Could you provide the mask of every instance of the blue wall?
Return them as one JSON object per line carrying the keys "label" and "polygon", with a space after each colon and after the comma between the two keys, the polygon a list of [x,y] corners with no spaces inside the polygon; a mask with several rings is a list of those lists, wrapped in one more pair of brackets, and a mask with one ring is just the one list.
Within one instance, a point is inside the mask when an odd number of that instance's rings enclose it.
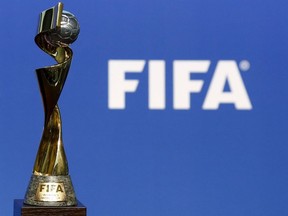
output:
{"label": "blue wall", "polygon": [[[59,102],[62,115],[64,143],[72,178],[78,198],[86,205],[90,216],[267,216],[283,216],[288,214],[288,61],[288,1],[280,0],[217,0],[147,0],[143,1],[89,0],[81,1],[71,0],[64,2],[66,9],[76,14],[82,27],[79,39],[72,45],[74,56],[69,76]],[[14,198],[23,198],[28,184],[42,132],[44,115],[34,69],[55,63],[34,44],[39,12],[55,5],[57,1],[36,1],[10,0],[1,3],[0,12],[1,39],[0,82],[0,138],[1,142],[0,173],[0,216],[12,215]],[[234,103],[221,103],[217,110],[205,110],[202,106],[213,79],[217,65],[222,60],[233,61],[245,87],[253,109],[236,109]],[[127,82],[138,80],[139,84],[135,92],[126,94],[126,109],[112,109],[108,107],[108,62],[112,60],[145,60],[145,65],[141,73],[126,73]],[[204,82],[200,92],[191,94],[191,107],[187,109],[175,109],[173,95],[175,83],[173,64],[178,60],[206,60],[211,63],[205,73],[191,74],[190,81],[200,80]],[[165,109],[148,109],[149,65],[150,60],[160,60],[165,63]],[[229,79],[222,94],[232,92]]]}

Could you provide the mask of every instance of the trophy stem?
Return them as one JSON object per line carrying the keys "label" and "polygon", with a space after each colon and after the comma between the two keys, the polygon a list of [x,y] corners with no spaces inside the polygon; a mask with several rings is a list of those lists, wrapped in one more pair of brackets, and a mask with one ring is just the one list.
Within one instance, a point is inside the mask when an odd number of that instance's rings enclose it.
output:
{"label": "trophy stem", "polygon": [[34,175],[45,175],[55,176],[64,175],[68,175],[69,171],[66,156],[63,145],[62,134],[62,124],[61,120],[60,111],[57,105],[56,105],[48,121],[47,125],[45,125],[42,137],[36,159],[33,171]]}

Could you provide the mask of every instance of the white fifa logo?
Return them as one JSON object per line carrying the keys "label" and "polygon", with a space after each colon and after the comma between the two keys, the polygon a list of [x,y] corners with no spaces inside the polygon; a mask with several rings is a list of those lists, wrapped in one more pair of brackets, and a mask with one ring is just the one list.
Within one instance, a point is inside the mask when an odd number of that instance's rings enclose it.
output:
{"label": "white fifa logo", "polygon": [[[252,105],[236,61],[232,60],[220,60],[217,64],[204,101],[202,107],[203,110],[217,110],[221,104],[234,104],[235,110],[252,110]],[[176,110],[189,110],[191,107],[191,95],[201,92],[204,82],[203,80],[190,78],[192,74],[204,74],[208,72],[211,62],[208,60],[175,60],[173,63],[173,108]],[[144,69],[146,62],[145,60],[109,60],[108,65],[108,105],[109,109],[126,109],[126,94],[136,92],[139,82],[139,80],[124,79],[127,73],[142,73]],[[150,60],[148,63],[148,107],[152,110],[160,110],[166,108],[166,78],[165,61],[161,60]],[[224,90],[226,83],[229,85],[229,91]]]}

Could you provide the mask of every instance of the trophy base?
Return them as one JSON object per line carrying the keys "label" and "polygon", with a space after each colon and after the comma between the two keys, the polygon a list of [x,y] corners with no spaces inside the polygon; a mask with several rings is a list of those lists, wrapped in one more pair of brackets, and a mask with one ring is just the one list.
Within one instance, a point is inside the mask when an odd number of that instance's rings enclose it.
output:
{"label": "trophy base", "polygon": [[14,202],[14,216],[37,216],[41,215],[50,216],[62,216],[66,215],[73,216],[86,216],[86,207],[83,205],[78,201],[78,202],[77,206],[63,207],[54,207],[32,206],[26,205],[23,203],[23,199],[15,199]]}
{"label": "trophy base", "polygon": [[43,207],[52,206],[73,206],[77,205],[77,201],[75,195],[72,183],[69,175],[65,176],[46,176],[32,175],[25,197],[24,204],[36,206],[45,206]]}

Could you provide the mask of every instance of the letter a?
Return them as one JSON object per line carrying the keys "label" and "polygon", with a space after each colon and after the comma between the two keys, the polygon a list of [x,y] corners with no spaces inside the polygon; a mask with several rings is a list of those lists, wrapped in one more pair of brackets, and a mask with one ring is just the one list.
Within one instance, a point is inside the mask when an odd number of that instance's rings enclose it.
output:
{"label": "letter a", "polygon": [[[227,104],[232,103],[237,110],[251,110],[252,108],[251,102],[248,95],[239,70],[237,65],[235,61],[219,61],[216,67],[216,69],[210,85],[203,105],[203,109],[208,110],[217,110],[220,104]],[[229,92],[224,91],[226,81],[230,88]]]}

